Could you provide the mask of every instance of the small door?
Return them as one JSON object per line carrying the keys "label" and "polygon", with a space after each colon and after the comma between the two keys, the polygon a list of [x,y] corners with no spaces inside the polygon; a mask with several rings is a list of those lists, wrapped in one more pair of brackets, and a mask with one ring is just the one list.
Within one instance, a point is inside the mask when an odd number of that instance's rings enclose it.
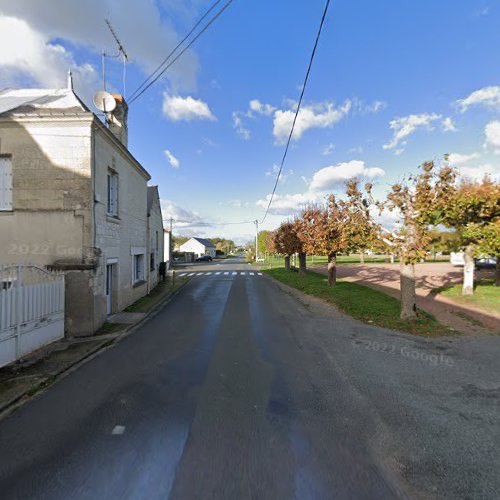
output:
{"label": "small door", "polygon": [[106,267],[106,287],[107,309],[107,315],[110,315],[112,312],[112,301],[113,279],[113,265],[108,265]]}

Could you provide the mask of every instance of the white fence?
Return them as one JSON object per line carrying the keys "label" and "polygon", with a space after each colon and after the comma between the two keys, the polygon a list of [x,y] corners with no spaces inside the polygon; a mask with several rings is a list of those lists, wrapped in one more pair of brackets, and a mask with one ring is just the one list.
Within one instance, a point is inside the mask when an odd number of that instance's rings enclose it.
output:
{"label": "white fence", "polygon": [[28,265],[16,265],[0,267],[0,367],[12,362],[33,351],[64,336],[64,274],[48,271],[39,267]]}

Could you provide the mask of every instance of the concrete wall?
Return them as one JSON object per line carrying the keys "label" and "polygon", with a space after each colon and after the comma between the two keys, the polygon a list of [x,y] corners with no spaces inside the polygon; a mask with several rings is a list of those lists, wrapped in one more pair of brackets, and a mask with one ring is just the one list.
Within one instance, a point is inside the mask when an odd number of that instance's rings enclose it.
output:
{"label": "concrete wall", "polygon": [[209,255],[215,258],[215,248],[211,247],[206,247],[202,244],[196,240],[191,239],[180,246],[179,250],[182,252],[193,252],[198,257],[204,255]]}
{"label": "concrete wall", "polygon": [[0,232],[2,243],[0,247],[0,263],[28,261],[38,265],[52,264],[57,260],[70,258],[81,261],[90,251],[91,201],[90,178],[90,122],[81,121],[63,122],[57,125],[39,119],[35,122],[0,121],[0,154],[12,154],[13,184],[13,212],[0,212]]}

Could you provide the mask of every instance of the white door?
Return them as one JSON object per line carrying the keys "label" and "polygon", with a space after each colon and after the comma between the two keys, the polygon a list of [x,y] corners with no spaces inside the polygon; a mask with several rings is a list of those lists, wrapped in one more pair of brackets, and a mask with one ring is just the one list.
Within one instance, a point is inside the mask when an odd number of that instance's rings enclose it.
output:
{"label": "white door", "polygon": [[106,267],[106,287],[107,309],[107,315],[110,315],[112,312],[112,300],[113,278],[113,265],[108,264]]}

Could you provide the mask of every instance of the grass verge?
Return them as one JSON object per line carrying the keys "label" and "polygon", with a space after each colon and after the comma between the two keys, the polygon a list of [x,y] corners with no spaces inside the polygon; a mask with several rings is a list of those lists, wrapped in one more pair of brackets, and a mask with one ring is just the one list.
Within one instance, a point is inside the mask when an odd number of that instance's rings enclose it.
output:
{"label": "grass verge", "polygon": [[352,317],[363,322],[386,328],[408,332],[413,334],[429,336],[448,335],[452,332],[450,328],[440,323],[433,317],[427,313],[419,310],[417,321],[408,321],[400,319],[400,301],[381,292],[362,285],[339,280],[336,286],[331,287],[327,286],[327,279],[324,275],[310,271],[305,275],[287,271],[281,267],[262,271],[270,276],[287,285],[336,305],[342,311]]}
{"label": "grass verge", "polygon": [[174,287],[170,282],[165,282],[161,281],[149,294],[141,298],[131,305],[124,309],[125,312],[136,312],[145,313],[152,309],[156,305],[167,295],[174,291],[185,282],[189,279],[176,277],[175,283]]}
{"label": "grass verge", "polygon": [[460,304],[468,304],[476,306],[487,311],[494,311],[498,313],[500,312],[500,287],[494,286],[493,280],[485,279],[475,284],[474,295],[470,296],[462,296],[462,286],[458,285],[448,288],[439,289],[440,294],[447,297]]}

